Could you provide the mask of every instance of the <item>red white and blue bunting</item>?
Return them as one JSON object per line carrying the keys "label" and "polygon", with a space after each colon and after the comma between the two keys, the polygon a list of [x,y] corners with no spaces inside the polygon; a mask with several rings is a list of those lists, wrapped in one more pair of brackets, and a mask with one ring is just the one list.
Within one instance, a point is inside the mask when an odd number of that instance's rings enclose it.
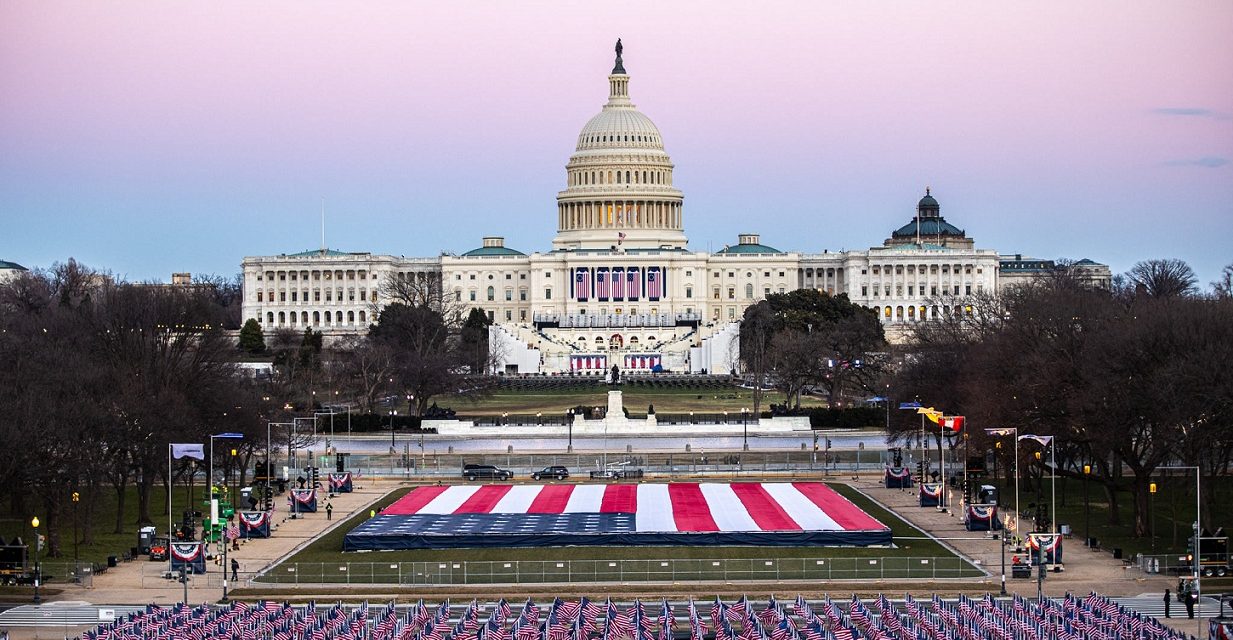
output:
{"label": "red white and blue bunting", "polygon": [[1038,550],[1042,551],[1045,564],[1062,564],[1063,547],[1061,534],[1047,533],[1029,533],[1027,544],[1032,564],[1037,564]]}
{"label": "red white and blue bunting", "polygon": [[922,483],[920,486],[920,506],[925,507],[933,507],[942,506],[943,502],[944,486],[940,483]]}
{"label": "red white and blue bunting", "polygon": [[968,531],[981,531],[996,530],[1001,528],[1001,524],[997,513],[997,506],[992,504],[976,505],[978,504],[969,504],[966,509],[965,518],[965,525]]}
{"label": "red white and blue bunting", "polygon": [[330,491],[334,493],[349,493],[353,492],[352,472],[345,472],[341,473],[329,473],[329,483]]}
{"label": "red white and blue bunting", "polygon": [[197,574],[205,574],[206,568],[204,545],[200,542],[189,542],[185,543],[177,542],[170,545],[171,568],[174,573],[184,567],[188,573]]}
{"label": "red white and blue bunting", "polygon": [[271,536],[271,513],[266,511],[259,511],[255,512],[240,512],[240,538],[267,538]]}
{"label": "red white and blue bunting", "polygon": [[905,467],[886,467],[885,472],[885,486],[888,488],[909,488],[913,486],[913,481],[911,473],[909,469]]}
{"label": "red white and blue bunting", "polygon": [[572,299],[579,302],[586,302],[593,299],[600,302],[636,302],[645,297],[652,302],[667,297],[667,269],[659,266],[645,267],[603,267],[576,267],[571,271],[570,286],[570,294]]}
{"label": "red white and blue bunting", "polygon": [[605,371],[608,367],[608,356],[601,354],[579,354],[570,356],[570,371]]}
{"label": "red white and blue bunting", "polygon": [[317,509],[316,489],[301,489],[299,490],[292,490],[290,498],[291,502],[291,510],[296,513],[315,513]]}
{"label": "red white and blue bunting", "polygon": [[625,369],[637,369],[650,370],[662,364],[662,355],[658,353],[642,353],[638,354],[629,354],[625,355],[623,360]]}

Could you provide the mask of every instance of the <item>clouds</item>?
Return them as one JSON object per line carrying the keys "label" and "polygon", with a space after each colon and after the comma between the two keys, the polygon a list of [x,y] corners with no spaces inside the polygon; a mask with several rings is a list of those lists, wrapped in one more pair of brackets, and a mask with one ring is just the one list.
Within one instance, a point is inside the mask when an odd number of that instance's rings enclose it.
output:
{"label": "clouds", "polygon": [[1156,115],[1189,117],[1208,118],[1218,120],[1229,120],[1230,116],[1225,113],[1205,108],[1191,107],[1162,107],[1153,109],[1151,112]]}

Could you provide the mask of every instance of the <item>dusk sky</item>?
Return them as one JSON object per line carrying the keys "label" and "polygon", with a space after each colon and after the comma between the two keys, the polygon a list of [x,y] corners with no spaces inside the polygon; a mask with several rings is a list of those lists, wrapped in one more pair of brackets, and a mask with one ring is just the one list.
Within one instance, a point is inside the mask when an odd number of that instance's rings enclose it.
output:
{"label": "dusk sky", "polygon": [[580,128],[605,103],[615,40],[622,37],[632,99],[660,128],[685,202],[685,228],[692,250],[718,250],[745,231],[780,249],[816,253],[880,245],[892,229],[907,223],[928,184],[948,221],[967,231],[980,248],[1047,258],[1092,258],[1122,273],[1142,258],[1184,258],[1206,287],[1233,255],[1233,1],[899,2],[72,2],[0,1],[0,259],[40,268],[70,257],[129,279],[167,281],[173,271],[234,275],[243,256],[288,253],[319,247],[321,199],[325,199],[330,248],[422,257],[477,248],[483,235],[500,235],[522,252],[547,251],[556,229],[556,200]]}

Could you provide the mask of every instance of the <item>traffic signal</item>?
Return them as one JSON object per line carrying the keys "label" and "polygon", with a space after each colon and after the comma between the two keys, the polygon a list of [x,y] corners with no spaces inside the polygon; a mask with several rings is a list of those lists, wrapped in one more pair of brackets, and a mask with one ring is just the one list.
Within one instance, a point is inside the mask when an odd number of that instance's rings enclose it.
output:
{"label": "traffic signal", "polygon": [[264,497],[263,510],[268,511],[273,511],[273,488],[268,485],[264,489]]}
{"label": "traffic signal", "polygon": [[318,467],[311,467],[311,484],[310,486],[314,488],[318,486],[319,480],[319,471]]}
{"label": "traffic signal", "polygon": [[1188,563],[1193,562],[1196,551],[1195,546],[1195,537],[1189,537],[1187,543],[1186,559]]}

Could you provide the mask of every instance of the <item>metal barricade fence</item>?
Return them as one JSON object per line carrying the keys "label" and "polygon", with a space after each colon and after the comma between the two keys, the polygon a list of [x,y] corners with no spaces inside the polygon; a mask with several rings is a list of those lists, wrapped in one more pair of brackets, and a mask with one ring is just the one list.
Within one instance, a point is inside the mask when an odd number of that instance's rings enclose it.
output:
{"label": "metal barricade fence", "polygon": [[[979,577],[987,574],[958,557],[854,557],[850,558],[773,558],[568,560],[368,562],[292,563],[278,565],[259,575],[241,574],[241,582],[250,578],[254,583],[309,585],[323,584],[406,585],[564,584],[582,582],[606,583],[705,581],[735,582],[801,580],[805,581],[928,578],[938,579]],[[207,574],[194,579],[214,580],[216,574]]]}

